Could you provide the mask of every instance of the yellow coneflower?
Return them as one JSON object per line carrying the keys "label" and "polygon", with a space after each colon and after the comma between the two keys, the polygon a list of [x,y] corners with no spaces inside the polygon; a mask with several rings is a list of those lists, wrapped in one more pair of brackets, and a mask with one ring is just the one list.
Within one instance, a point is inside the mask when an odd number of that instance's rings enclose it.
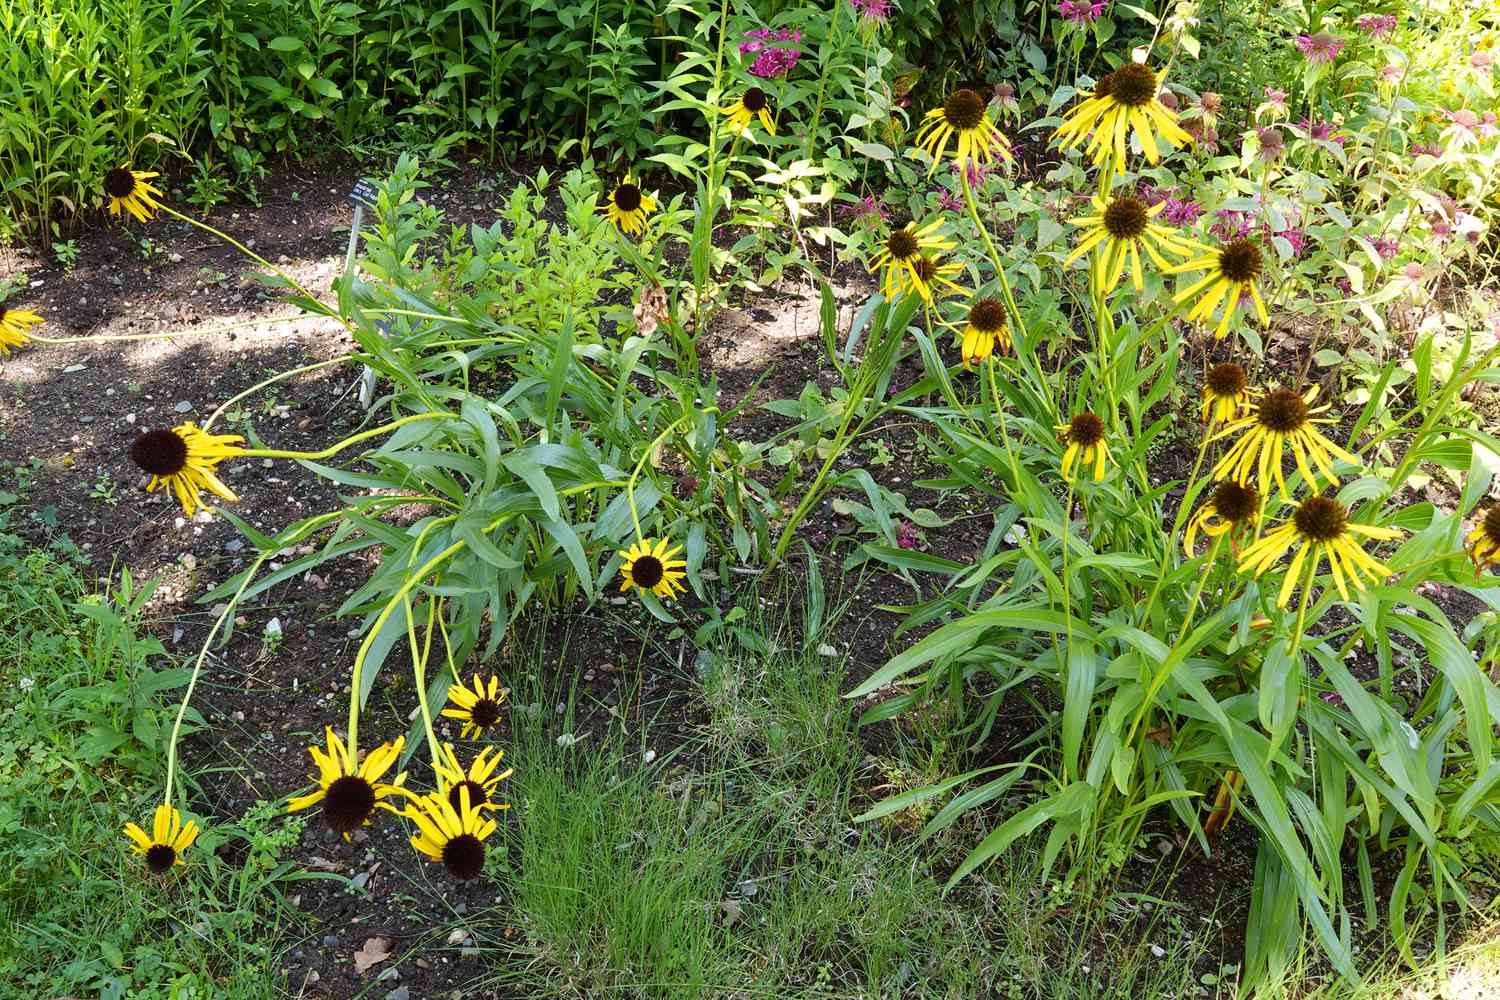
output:
{"label": "yellow coneflower", "polygon": [[7,309],[0,305],[0,357],[7,356],[12,348],[19,348],[30,342],[29,329],[43,322],[42,317],[31,310]]}
{"label": "yellow coneflower", "polygon": [[118,217],[123,209],[140,222],[149,221],[153,213],[161,206],[157,200],[163,193],[148,182],[159,175],[155,172],[134,171],[123,165],[106,172],[103,185],[109,200],[109,210],[112,216]]}
{"label": "yellow coneflower", "polygon": [[132,821],[124,825],[124,833],[132,842],[132,849],[144,858],[148,870],[153,874],[162,875],[175,865],[183,862],[182,854],[196,839],[200,829],[192,819],[183,824],[179,811],[170,805],[162,804],[154,812],[152,833],[149,837],[142,828]]}
{"label": "yellow coneflower", "polygon": [[482,750],[467,770],[463,768],[451,744],[442,744],[439,760],[434,766],[438,784],[438,794],[446,796],[455,809],[459,807],[460,793],[466,790],[471,801],[476,809],[492,808],[508,810],[509,804],[499,801],[497,794],[500,782],[512,775],[514,769],[508,768],[502,773],[495,773],[504,757],[504,751],[490,746]]}
{"label": "yellow coneflower", "polygon": [[950,294],[963,294],[965,290],[952,280],[952,276],[960,272],[963,266],[956,262],[939,264],[935,259],[922,255],[917,258],[913,265],[911,274],[903,273],[899,279],[898,294],[905,295],[914,291],[931,307],[935,296]]}
{"label": "yellow coneflower", "polygon": [[1309,457],[1331,484],[1338,479],[1331,462],[1336,458],[1358,466],[1357,458],[1322,435],[1314,425],[1334,423],[1331,418],[1317,418],[1330,406],[1310,407],[1318,392],[1316,384],[1301,395],[1287,388],[1272,389],[1251,405],[1247,415],[1226,425],[1212,440],[1241,435],[1213,468],[1215,477],[1231,476],[1239,483],[1249,483],[1253,472],[1260,492],[1266,494],[1274,477],[1283,498],[1290,499],[1282,468],[1283,445],[1290,444],[1298,468],[1310,487],[1316,489],[1316,479],[1308,462]]}
{"label": "yellow coneflower", "polygon": [[655,211],[657,207],[656,199],[644,192],[628,173],[624,180],[610,193],[606,202],[600,209],[622,232],[633,235],[644,231],[647,215]]}
{"label": "yellow coneflower", "polygon": [[415,798],[413,804],[400,812],[417,826],[419,834],[409,839],[413,847],[431,860],[443,863],[450,875],[459,880],[470,880],[481,873],[485,857],[484,841],[495,831],[497,824],[470,800],[468,787],[459,788],[459,804],[455,807],[444,794],[431,794]]}
{"label": "yellow coneflower", "polygon": [[1126,157],[1125,137],[1132,129],[1148,161],[1154,164],[1161,158],[1156,132],[1173,148],[1191,143],[1191,136],[1177,125],[1175,115],[1158,100],[1159,81],[1156,73],[1143,64],[1128,63],[1099,80],[1087,97],[1068,112],[1052,138],[1062,140],[1061,148],[1068,149],[1089,138],[1089,150],[1095,164],[1101,166],[1113,159],[1115,171],[1122,170]]}
{"label": "yellow coneflower", "polygon": [[1067,446],[1062,457],[1061,470],[1064,479],[1069,478],[1074,461],[1079,460],[1080,470],[1092,462],[1094,469],[1094,479],[1099,481],[1103,478],[1108,449],[1105,439],[1105,427],[1103,421],[1091,412],[1085,411],[1075,416],[1068,424],[1056,425],[1055,429]]}
{"label": "yellow coneflower", "polygon": [[740,97],[720,110],[728,117],[731,130],[737,134],[742,136],[748,132],[752,119],[758,118],[769,135],[775,136],[775,123],[770,108],[770,100],[765,91],[758,87],[750,87]]}
{"label": "yellow coneflower", "polygon": [[321,801],[323,805],[322,816],[327,826],[348,840],[351,832],[360,826],[368,823],[377,807],[399,812],[382,800],[391,796],[408,794],[404,788],[406,773],[402,772],[390,783],[379,781],[399,758],[404,745],[404,737],[381,745],[367,754],[362,762],[353,761],[345,744],[330,727],[326,727],[326,751],[315,745],[307,747],[317,769],[315,777],[318,786],[310,794],[289,798],[287,808],[288,813],[302,810]]}
{"label": "yellow coneflower", "polygon": [[918,268],[918,261],[924,258],[924,251],[940,251],[952,249],[956,244],[948,238],[937,235],[937,231],[942,225],[942,219],[937,219],[918,229],[913,222],[902,228],[892,231],[881,250],[872,259],[869,270],[873,272],[885,268],[881,291],[887,299],[894,301],[905,289],[915,287],[924,298],[930,298]]}
{"label": "yellow coneflower", "polygon": [[1209,424],[1226,423],[1235,419],[1249,404],[1250,398],[1247,373],[1243,367],[1234,362],[1225,362],[1213,366],[1206,375],[1201,412],[1202,421]]}
{"label": "yellow coneflower", "polygon": [[462,720],[461,736],[467,739],[472,731],[477,737],[484,737],[492,730],[499,728],[503,719],[502,707],[509,690],[501,687],[499,677],[491,675],[486,683],[477,673],[473,677],[473,688],[466,687],[462,682],[449,686],[448,699],[453,705],[442,710],[441,716]]}
{"label": "yellow coneflower", "polygon": [[685,577],[685,560],[673,558],[682,550],[681,546],[669,547],[669,540],[663,537],[653,545],[651,538],[643,538],[629,548],[619,551],[624,561],[620,569],[622,579],[620,590],[625,593],[633,586],[663,598],[670,598],[687,589],[681,582]]}
{"label": "yellow coneflower", "polygon": [[1235,535],[1258,520],[1261,508],[1261,495],[1254,487],[1238,483],[1231,479],[1223,479],[1218,482],[1210,499],[1194,515],[1188,523],[1184,539],[1184,550],[1191,558],[1198,531],[1211,538],[1228,534],[1233,548]]}
{"label": "yellow coneflower", "polygon": [[1249,546],[1240,558],[1239,571],[1258,577],[1280,559],[1294,544],[1298,546],[1276,600],[1279,607],[1285,607],[1295,590],[1306,557],[1312,552],[1314,574],[1320,558],[1326,557],[1336,588],[1343,599],[1350,599],[1347,584],[1359,591],[1365,590],[1364,576],[1377,583],[1393,572],[1368,554],[1352,536],[1358,535],[1380,540],[1395,539],[1403,533],[1399,530],[1349,522],[1346,508],[1332,497],[1313,495],[1301,502],[1291,519]]}
{"label": "yellow coneflower", "polygon": [[1257,285],[1263,266],[1262,254],[1256,243],[1249,239],[1237,239],[1218,249],[1199,245],[1195,249],[1202,251],[1200,255],[1169,268],[1167,273],[1178,274],[1208,270],[1207,275],[1175,294],[1174,304],[1201,295],[1185,316],[1191,322],[1207,322],[1227,295],[1221,320],[1215,330],[1215,338],[1224,338],[1242,297],[1252,300],[1262,325],[1269,324],[1269,316]]}
{"label": "yellow coneflower", "polygon": [[1500,503],[1491,508],[1468,535],[1467,540],[1476,570],[1482,570],[1495,562],[1500,553]]}
{"label": "yellow coneflower", "polygon": [[916,139],[916,145],[928,152],[932,159],[929,176],[935,171],[948,146],[949,141],[956,136],[954,156],[963,170],[969,162],[990,163],[998,157],[1008,160],[1011,155],[1008,140],[988,118],[986,101],[973,89],[961,88],[950,94],[943,104],[925,115]]}
{"label": "yellow coneflower", "polygon": [[969,368],[989,357],[995,350],[1008,351],[1012,348],[1012,338],[1009,330],[1006,306],[998,299],[992,297],[977,300],[971,305],[961,336],[961,354],[965,368]]}
{"label": "yellow coneflower", "polygon": [[1097,247],[1100,251],[1095,255],[1094,274],[1098,285],[1107,294],[1114,290],[1123,276],[1128,258],[1133,286],[1140,292],[1144,287],[1140,256],[1142,248],[1163,272],[1172,266],[1162,255],[1162,250],[1180,257],[1193,253],[1191,246],[1178,238],[1171,228],[1151,221],[1167,206],[1165,200],[1149,207],[1140,199],[1128,193],[1114,196],[1107,204],[1098,194],[1091,198],[1095,213],[1070,219],[1070,223],[1084,229],[1078,244],[1064,263],[1064,267]]}
{"label": "yellow coneflower", "polygon": [[171,429],[159,429],[142,433],[131,446],[130,457],[144,471],[153,476],[146,487],[149,493],[167,485],[172,488],[187,516],[191,517],[203,505],[202,492],[206,489],[228,501],[237,501],[239,497],[216,476],[217,465],[227,459],[244,455],[246,450],[235,445],[245,439],[239,435],[215,435],[207,433],[188,422]]}

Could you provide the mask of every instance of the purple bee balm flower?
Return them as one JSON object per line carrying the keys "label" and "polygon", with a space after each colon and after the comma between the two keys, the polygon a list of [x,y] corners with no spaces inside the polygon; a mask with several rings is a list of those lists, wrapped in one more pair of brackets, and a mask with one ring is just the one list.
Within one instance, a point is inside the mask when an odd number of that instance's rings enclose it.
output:
{"label": "purple bee balm flower", "polygon": [[1091,24],[1101,16],[1106,6],[1104,0],[1059,0],[1057,11],[1060,16],[1080,27]]}
{"label": "purple bee balm flower", "polygon": [[1371,14],[1360,17],[1356,22],[1357,26],[1374,40],[1379,41],[1389,36],[1395,29],[1397,22],[1396,16],[1392,14]]}
{"label": "purple bee balm flower", "polygon": [[1393,236],[1383,235],[1372,241],[1372,246],[1381,259],[1390,260],[1396,257],[1399,252],[1400,246],[1399,240]]}
{"label": "purple bee balm flower", "polygon": [[755,53],[756,58],[749,69],[751,75],[765,79],[785,76],[796,64],[801,55],[800,48],[770,44],[774,42],[801,42],[801,32],[793,29],[782,29],[774,32],[770,29],[757,29],[745,32],[745,36],[752,40],[739,43],[738,47],[741,55]]}
{"label": "purple bee balm flower", "polygon": [[1252,219],[1249,213],[1227,209],[1218,209],[1215,214],[1216,220],[1209,229],[1211,233],[1223,240],[1243,239],[1249,236],[1253,229]]}
{"label": "purple bee balm flower", "polygon": [[1334,123],[1326,121],[1317,121],[1305,118],[1299,122],[1299,127],[1305,131],[1310,139],[1317,141],[1330,141],[1341,145],[1347,140],[1347,136],[1333,136]]}
{"label": "purple bee balm flower", "polygon": [[1331,64],[1340,54],[1345,44],[1341,37],[1332,33],[1322,31],[1309,35],[1299,35],[1295,43],[1306,59],[1315,64]]}
{"label": "purple bee balm flower", "polygon": [[916,531],[915,526],[903,520],[898,523],[897,530],[897,539],[899,547],[903,549],[915,549],[918,545],[919,541]]}
{"label": "purple bee balm flower", "polygon": [[1191,226],[1195,224],[1204,211],[1203,207],[1190,200],[1182,200],[1170,197],[1165,199],[1165,206],[1161,214],[1163,219],[1170,224],[1180,226]]}
{"label": "purple bee balm flower", "polygon": [[877,199],[872,195],[866,195],[854,204],[843,204],[839,206],[839,212],[845,219],[854,219],[863,224],[872,225],[886,221],[889,217],[889,212],[882,200]]}
{"label": "purple bee balm flower", "polygon": [[1256,156],[1265,163],[1273,163],[1283,155],[1285,148],[1285,138],[1280,129],[1273,126],[1257,128],[1258,151]]}
{"label": "purple bee balm flower", "polygon": [[965,202],[961,196],[945,188],[938,188],[938,203],[940,210],[947,211],[961,212],[965,210]]}
{"label": "purple bee balm flower", "polygon": [[887,21],[893,12],[894,4],[889,0],[851,0],[851,5],[860,17],[870,22],[883,23]]}
{"label": "purple bee balm flower", "polygon": [[1275,234],[1287,240],[1292,248],[1292,254],[1294,258],[1300,258],[1305,247],[1306,241],[1305,231],[1298,229],[1288,229]]}
{"label": "purple bee balm flower", "polygon": [[993,164],[981,164],[970,158],[965,161],[952,160],[949,167],[950,171],[955,177],[959,176],[961,167],[966,168],[969,182],[972,187],[978,187],[984,182],[994,169]]}

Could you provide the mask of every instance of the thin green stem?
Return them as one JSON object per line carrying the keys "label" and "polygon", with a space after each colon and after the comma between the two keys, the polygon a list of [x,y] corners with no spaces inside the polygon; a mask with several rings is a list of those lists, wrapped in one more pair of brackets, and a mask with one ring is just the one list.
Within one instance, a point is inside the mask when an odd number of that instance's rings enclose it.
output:
{"label": "thin green stem", "polygon": [[388,433],[410,423],[426,420],[451,418],[452,414],[444,412],[429,412],[420,414],[412,414],[383,425],[350,436],[320,451],[307,452],[272,449],[247,449],[242,453],[247,457],[282,458],[301,460],[319,460],[328,458],[362,441]]}

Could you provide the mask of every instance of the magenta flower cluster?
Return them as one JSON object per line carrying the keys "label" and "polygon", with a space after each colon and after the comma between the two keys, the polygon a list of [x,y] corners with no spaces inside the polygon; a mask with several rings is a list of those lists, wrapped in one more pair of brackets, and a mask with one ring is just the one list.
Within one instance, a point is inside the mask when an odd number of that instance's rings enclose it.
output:
{"label": "magenta flower cluster", "polygon": [[1296,40],[1296,45],[1307,60],[1313,63],[1331,63],[1339,56],[1345,44],[1341,36],[1328,32],[1318,32],[1310,35],[1299,35]]}
{"label": "magenta flower cluster", "polygon": [[883,23],[888,20],[894,10],[893,0],[850,0],[852,7],[859,16],[869,21]]}
{"label": "magenta flower cluster", "polygon": [[1057,11],[1061,17],[1081,27],[1092,23],[1102,16],[1104,10],[1107,5],[1105,0],[1059,0]]}
{"label": "magenta flower cluster", "polygon": [[1305,229],[1300,226],[1298,218],[1288,218],[1286,229],[1274,230],[1269,222],[1259,218],[1260,212],[1221,209],[1215,212],[1215,221],[1210,227],[1210,232],[1224,241],[1247,238],[1257,235],[1264,239],[1279,237],[1286,239],[1290,245],[1294,257],[1300,257],[1305,249],[1307,238]]}
{"label": "magenta flower cluster", "polygon": [[1356,22],[1357,26],[1374,40],[1383,40],[1391,35],[1397,25],[1397,17],[1393,14],[1369,14],[1358,18]]}
{"label": "magenta flower cluster", "polygon": [[799,48],[771,44],[782,42],[801,43],[801,31],[793,29],[774,30],[767,28],[747,31],[744,36],[751,40],[741,42],[738,47],[741,55],[756,54],[756,58],[748,70],[751,75],[765,79],[783,77],[794,67],[802,54]]}

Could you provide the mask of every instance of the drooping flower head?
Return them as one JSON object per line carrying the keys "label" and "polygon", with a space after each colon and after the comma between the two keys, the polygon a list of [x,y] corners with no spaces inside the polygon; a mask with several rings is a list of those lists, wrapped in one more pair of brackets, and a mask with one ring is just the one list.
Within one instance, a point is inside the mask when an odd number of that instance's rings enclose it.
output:
{"label": "drooping flower head", "polygon": [[491,674],[487,682],[476,673],[473,677],[472,686],[465,686],[462,682],[451,685],[448,690],[448,701],[452,704],[441,711],[442,716],[461,720],[463,724],[460,735],[467,739],[471,733],[478,738],[485,738],[500,727],[503,720],[503,706],[509,691],[503,688],[498,677]]}
{"label": "drooping flower head", "polygon": [[13,348],[19,348],[31,341],[30,329],[42,323],[42,317],[33,311],[18,309],[8,309],[0,304],[0,357],[7,356]]}
{"label": "drooping flower head", "polygon": [[1005,305],[997,298],[989,297],[976,300],[970,307],[961,337],[961,351],[964,367],[969,368],[989,357],[995,350],[1008,351],[1013,347]]}
{"label": "drooping flower head", "polygon": [[1281,158],[1285,151],[1285,137],[1281,130],[1273,125],[1256,128],[1256,156],[1262,162],[1268,164],[1273,163]]}
{"label": "drooping flower head", "polygon": [[662,598],[671,599],[688,588],[681,582],[686,576],[686,561],[675,557],[683,550],[681,546],[670,546],[670,540],[664,537],[653,544],[650,538],[640,539],[629,548],[619,551],[623,561],[620,570],[622,580],[620,590],[625,592],[634,587]]}
{"label": "drooping flower head", "polygon": [[1206,424],[1225,423],[1236,418],[1242,409],[1248,406],[1250,397],[1247,373],[1243,367],[1233,362],[1223,362],[1210,368],[1205,379],[1201,417]]}
{"label": "drooping flower head", "polygon": [[124,825],[124,833],[132,843],[132,849],[144,859],[148,871],[155,875],[163,875],[175,865],[183,863],[182,853],[195,841],[200,829],[192,819],[183,824],[179,810],[167,804],[156,807],[150,836],[133,821]]}
{"label": "drooping flower head", "polygon": [[1098,416],[1087,410],[1073,417],[1068,424],[1056,425],[1055,429],[1066,446],[1061,463],[1061,472],[1064,478],[1069,478],[1076,460],[1080,471],[1091,463],[1094,467],[1094,480],[1102,480],[1108,452],[1104,423]]}
{"label": "drooping flower head", "polygon": [[1081,229],[1081,239],[1064,263],[1065,267],[1081,256],[1097,248],[1094,260],[1094,277],[1097,284],[1106,294],[1112,292],[1122,278],[1128,261],[1133,285],[1138,292],[1144,289],[1144,281],[1140,258],[1142,250],[1162,271],[1172,266],[1162,257],[1163,252],[1180,257],[1193,253],[1193,245],[1179,239],[1170,228],[1155,223],[1154,219],[1166,209],[1164,201],[1148,207],[1141,199],[1129,194],[1114,196],[1107,204],[1099,195],[1092,196],[1093,214],[1068,220]]}
{"label": "drooping flower head", "polygon": [[1259,518],[1261,507],[1261,495],[1254,487],[1238,483],[1231,479],[1223,479],[1218,482],[1209,501],[1201,507],[1188,523],[1184,538],[1184,550],[1191,558],[1197,534],[1201,531],[1210,538],[1228,534],[1233,548],[1236,535],[1253,524]]}
{"label": "drooping flower head", "polygon": [[158,199],[162,196],[162,192],[148,182],[159,175],[155,172],[134,171],[123,165],[106,172],[103,184],[111,217],[117,217],[125,210],[138,221],[146,223],[160,206]]}
{"label": "drooping flower head", "polygon": [[952,280],[963,268],[957,261],[941,263],[934,258],[923,255],[917,258],[909,274],[903,273],[899,295],[905,295],[916,291],[928,306],[933,305],[935,296],[964,293],[964,289]]}
{"label": "drooping flower head", "polygon": [[216,435],[208,433],[188,422],[174,428],[148,431],[139,436],[130,448],[130,456],[136,465],[152,477],[147,486],[148,493],[169,486],[176,495],[187,517],[191,517],[202,505],[202,492],[207,490],[228,501],[237,501],[238,497],[217,477],[217,466],[225,460],[246,454],[246,450],[236,445],[245,439],[239,435]]}
{"label": "drooping flower head", "polygon": [[957,162],[966,166],[971,163],[989,164],[997,158],[1010,159],[1010,143],[989,118],[986,100],[970,88],[959,88],[951,93],[940,107],[927,112],[917,135],[916,144],[928,152],[932,159],[929,171],[931,175],[946,152],[950,139],[957,137],[953,156]]}
{"label": "drooping flower head", "polygon": [[431,860],[441,862],[452,877],[461,881],[473,879],[481,873],[485,858],[484,842],[497,828],[496,820],[488,817],[470,800],[468,787],[462,787],[460,791],[458,806],[453,805],[445,795],[433,794],[418,797],[400,814],[414,823],[420,832],[409,839],[413,847]]}
{"label": "drooping flower head", "polygon": [[452,745],[446,743],[441,746],[438,760],[434,765],[439,794],[446,796],[455,810],[459,809],[461,793],[467,791],[469,800],[476,809],[508,809],[509,805],[497,798],[500,782],[514,774],[512,768],[496,773],[504,757],[504,751],[493,747],[487,747],[481,751],[467,770],[462,766]]}
{"label": "drooping flower head", "polygon": [[1262,254],[1256,242],[1241,237],[1217,249],[1199,245],[1201,255],[1167,269],[1168,273],[1208,272],[1204,276],[1175,295],[1174,302],[1180,303],[1196,296],[1197,300],[1185,317],[1191,322],[1207,322],[1221,303],[1225,302],[1222,317],[1214,332],[1217,339],[1225,336],[1241,298],[1251,298],[1262,325],[1269,323],[1269,317],[1257,285],[1263,269]]}
{"label": "drooping flower head", "polygon": [[624,179],[609,195],[599,210],[605,213],[608,219],[625,234],[638,234],[645,230],[647,216],[656,210],[657,202],[652,196],[644,192],[628,172]]}
{"label": "drooping flower head", "polygon": [[1284,499],[1291,499],[1282,469],[1283,447],[1290,445],[1297,467],[1310,488],[1317,488],[1313,464],[1331,484],[1338,478],[1331,464],[1335,458],[1358,466],[1359,459],[1318,432],[1316,424],[1333,424],[1333,419],[1318,416],[1329,409],[1329,404],[1311,407],[1319,388],[1313,384],[1304,395],[1283,387],[1271,389],[1251,404],[1247,415],[1226,425],[1212,440],[1239,435],[1237,440],[1214,466],[1213,473],[1216,477],[1232,476],[1240,484],[1250,483],[1253,476],[1260,493],[1267,493],[1274,478]]}
{"label": "drooping flower head", "polygon": [[758,118],[768,135],[774,136],[776,131],[769,97],[764,90],[758,87],[750,87],[737,99],[720,110],[727,116],[730,129],[737,134],[742,136],[748,133],[752,120]]}
{"label": "drooping flower head", "polygon": [[1133,132],[1149,162],[1154,164],[1160,160],[1158,136],[1173,148],[1189,143],[1192,137],[1178,126],[1175,116],[1158,97],[1160,82],[1156,73],[1144,64],[1127,63],[1099,80],[1086,98],[1071,109],[1053,135],[1065,150],[1088,140],[1088,151],[1097,167],[1112,162],[1115,172],[1123,170],[1126,154],[1126,134]]}
{"label": "drooping flower head", "polygon": [[1354,536],[1362,536],[1378,540],[1390,540],[1400,536],[1400,530],[1350,522],[1346,508],[1333,497],[1314,494],[1301,502],[1292,518],[1247,547],[1240,559],[1238,570],[1259,577],[1296,544],[1297,548],[1278,594],[1277,605],[1285,608],[1299,581],[1306,558],[1312,554],[1310,573],[1315,573],[1320,559],[1326,557],[1335,586],[1343,600],[1349,600],[1349,586],[1358,591],[1365,590],[1365,578],[1378,583],[1393,572],[1366,553]]}
{"label": "drooping flower head", "polygon": [[340,834],[347,840],[355,829],[369,823],[377,807],[397,811],[383,800],[389,797],[405,794],[405,771],[398,775],[392,783],[380,781],[398,759],[404,746],[404,737],[384,744],[366,754],[362,762],[354,760],[345,744],[330,727],[325,727],[326,750],[315,745],[307,747],[317,770],[315,777],[317,786],[311,793],[288,799],[288,813],[299,811],[319,802],[323,802],[322,817],[328,828]]}
{"label": "drooping flower head", "polygon": [[882,294],[890,301],[897,299],[903,290],[910,287],[921,288],[923,281],[918,269],[918,262],[925,254],[954,249],[955,243],[937,232],[944,222],[940,217],[917,229],[915,222],[892,231],[881,248],[872,259],[869,268],[872,272],[883,269]]}
{"label": "drooping flower head", "polygon": [[1467,536],[1470,553],[1475,565],[1476,570],[1482,570],[1495,563],[1500,554],[1500,503],[1489,509]]}

